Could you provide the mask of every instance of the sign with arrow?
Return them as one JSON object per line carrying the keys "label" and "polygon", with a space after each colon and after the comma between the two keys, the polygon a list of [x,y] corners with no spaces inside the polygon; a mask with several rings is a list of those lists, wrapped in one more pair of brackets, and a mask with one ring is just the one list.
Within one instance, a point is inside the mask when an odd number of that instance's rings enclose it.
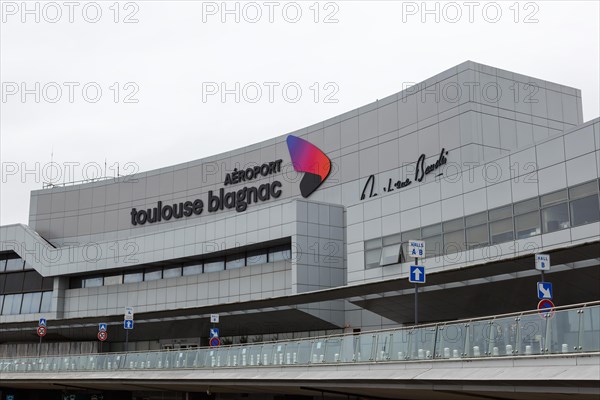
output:
{"label": "sign with arrow", "polygon": [[210,338],[219,337],[219,328],[211,328],[210,331]]}
{"label": "sign with arrow", "polygon": [[412,265],[410,266],[409,281],[411,283],[425,283],[426,279],[425,268],[424,266],[419,266]]}
{"label": "sign with arrow", "polygon": [[538,299],[545,299],[552,300],[553,296],[552,291],[552,283],[548,282],[537,282],[537,287]]}

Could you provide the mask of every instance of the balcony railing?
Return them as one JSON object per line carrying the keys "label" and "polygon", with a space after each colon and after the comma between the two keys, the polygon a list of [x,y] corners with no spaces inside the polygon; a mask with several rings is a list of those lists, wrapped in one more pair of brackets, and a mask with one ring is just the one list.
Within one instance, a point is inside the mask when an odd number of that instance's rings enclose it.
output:
{"label": "balcony railing", "polygon": [[17,372],[112,371],[116,370],[230,368],[262,367],[311,366],[346,363],[404,362],[424,360],[446,360],[470,358],[494,358],[536,355],[569,354],[600,351],[600,301],[590,303],[558,307],[543,315],[536,311],[532,311],[473,319],[350,334],[269,342],[183,350],[107,353],[80,355],[29,357],[0,359],[0,373]]}

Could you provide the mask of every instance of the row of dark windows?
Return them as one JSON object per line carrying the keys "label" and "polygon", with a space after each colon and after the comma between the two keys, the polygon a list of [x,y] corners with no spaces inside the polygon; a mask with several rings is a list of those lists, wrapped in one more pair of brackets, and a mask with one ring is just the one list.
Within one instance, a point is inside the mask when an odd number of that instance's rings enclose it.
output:
{"label": "row of dark windows", "polygon": [[425,240],[426,257],[432,257],[444,254],[451,254],[479,247],[483,247],[525,238],[600,221],[600,202],[598,193],[600,180],[590,182],[495,209],[389,236],[365,241],[365,267],[370,268],[397,263],[404,259],[400,254],[407,254],[407,240]]}
{"label": "row of dark windows", "polygon": [[287,244],[263,249],[242,252],[230,255],[205,259],[180,265],[173,265],[161,267],[154,267],[123,272],[115,273],[98,274],[86,276],[75,276],[70,279],[70,288],[87,288],[114,285],[173,278],[234,269],[250,266],[291,259],[291,245]]}

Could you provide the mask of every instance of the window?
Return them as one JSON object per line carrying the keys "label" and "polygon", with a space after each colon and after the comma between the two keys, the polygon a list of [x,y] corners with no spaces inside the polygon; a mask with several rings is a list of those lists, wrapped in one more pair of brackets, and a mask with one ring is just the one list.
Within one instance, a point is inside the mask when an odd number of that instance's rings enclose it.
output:
{"label": "window", "polygon": [[42,293],[42,296],[40,309],[40,313],[50,312],[51,311],[52,301],[52,291],[47,291]]}
{"label": "window", "polygon": [[[0,272],[4,272],[6,267],[6,260],[0,260]],[[0,305],[1,307],[1,303]]]}
{"label": "window", "polygon": [[483,212],[469,216],[465,217],[467,227],[477,226],[478,225],[487,223],[487,212]]}
{"label": "window", "polygon": [[496,244],[511,241],[514,239],[513,225],[513,221],[512,217],[496,221],[490,222],[491,244]]}
{"label": "window", "polygon": [[146,269],[144,272],[144,281],[151,281],[158,280],[162,279],[162,268],[155,268],[151,269]]}
{"label": "window", "polygon": [[40,291],[35,293],[27,293],[23,295],[21,310],[20,314],[24,314],[39,313],[40,305],[42,294]]}
{"label": "window", "polygon": [[365,267],[368,268],[380,266],[382,246],[382,242],[381,238],[374,239],[370,240],[364,242],[365,250]]}
{"label": "window", "polygon": [[564,229],[569,227],[569,215],[567,203],[563,203],[552,206],[546,208],[542,210],[542,221],[543,233],[548,233]]}
{"label": "window", "polygon": [[7,260],[6,267],[5,271],[6,270],[7,272],[12,271],[19,271],[23,270],[24,266],[24,262],[21,258],[17,258],[15,259],[11,259]]}
{"label": "window", "polygon": [[83,277],[71,277],[70,280],[70,288],[72,289],[83,288]]}
{"label": "window", "polygon": [[23,291],[25,292],[40,291],[42,287],[42,281],[43,279],[41,275],[35,271],[29,271],[24,273],[24,278]]}
{"label": "window", "polygon": [[224,270],[225,265],[224,260],[223,258],[215,258],[217,259],[213,259],[207,260],[204,264],[204,273],[215,272]]}
{"label": "window", "polygon": [[93,276],[91,277],[85,277],[83,280],[83,288],[99,287],[103,285],[103,277],[101,276]]}
{"label": "window", "polygon": [[489,220],[492,221],[503,219],[507,218],[512,217],[512,207],[511,205],[503,207],[492,210],[489,211]]}
{"label": "window", "polygon": [[541,232],[540,218],[539,211],[535,211],[524,214],[515,216],[516,239],[520,239],[527,238],[535,235],[539,235]]}
{"label": "window", "polygon": [[6,293],[17,293],[22,292],[23,285],[24,273],[11,273],[6,275],[6,279],[4,291]]}
{"label": "window", "polygon": [[10,295],[5,295],[4,302],[2,310],[2,315],[12,315],[19,314],[21,308],[22,294],[14,294]]}
{"label": "window", "polygon": [[235,269],[240,268],[245,266],[245,256],[246,255],[242,254],[241,255],[237,255],[227,256],[226,259],[226,269]]}
{"label": "window", "polygon": [[562,190],[560,191],[541,196],[541,206],[543,207],[559,203],[567,200],[567,192],[566,190]]}
{"label": "window", "polygon": [[452,232],[444,233],[444,254],[450,254],[464,251],[465,238],[464,236],[465,234],[463,229],[456,231]]}
{"label": "window", "polygon": [[291,250],[289,246],[280,246],[272,248],[271,248],[269,252],[269,257],[268,261],[270,262],[274,262],[291,259]]}
{"label": "window", "polygon": [[437,235],[441,233],[442,232],[442,228],[441,224],[437,224],[428,226],[422,228],[422,237],[424,238]]}
{"label": "window", "polygon": [[517,214],[523,214],[528,212],[535,211],[539,210],[539,200],[538,198],[534,198],[517,203],[514,204],[514,213]]}
{"label": "window", "polygon": [[481,225],[467,228],[466,233],[466,243],[468,248],[470,249],[474,248],[487,246],[489,242],[489,236],[487,224],[483,224],[485,225]]}
{"label": "window", "polygon": [[182,271],[183,276],[187,276],[201,274],[203,273],[203,269],[202,262],[200,262],[201,263],[187,265],[183,267],[183,273]]}
{"label": "window", "polygon": [[569,189],[569,195],[571,200],[570,204],[571,222],[571,226],[577,226],[595,222],[600,220],[600,210],[599,206],[596,182],[589,182],[589,183],[577,186]]}
{"label": "window", "polygon": [[137,271],[135,272],[127,273],[123,275],[123,283],[127,284],[128,283],[135,283],[142,282],[143,280],[143,272],[141,271]]}
{"label": "window", "polygon": [[4,296],[5,295],[0,295],[0,314],[1,312],[3,304]]}
{"label": "window", "polygon": [[105,286],[122,284],[123,282],[123,276],[122,274],[118,274],[116,275],[108,275],[104,277],[104,284]]}
{"label": "window", "polygon": [[379,264],[383,266],[386,265],[396,264],[400,262],[401,248],[401,244],[395,244],[388,246],[384,247],[381,252],[381,258]]}
{"label": "window", "polygon": [[54,280],[54,278],[52,277],[44,277],[42,281],[42,291],[51,290],[53,290]]}
{"label": "window", "polygon": [[168,268],[163,269],[163,279],[173,278],[182,276],[182,268],[180,267],[172,267]]}
{"label": "window", "polygon": [[438,235],[422,239],[425,241],[425,249],[426,257],[432,257],[437,256],[442,254],[443,250],[443,242],[442,235]]}
{"label": "window", "polygon": [[448,221],[447,221],[443,223],[443,228],[444,232],[450,232],[462,229],[464,229],[464,222],[463,218],[460,218]]}
{"label": "window", "polygon": [[266,249],[260,249],[262,250],[248,251],[247,256],[246,265],[250,266],[251,265],[256,265],[263,264],[267,263],[267,255],[268,253]]}

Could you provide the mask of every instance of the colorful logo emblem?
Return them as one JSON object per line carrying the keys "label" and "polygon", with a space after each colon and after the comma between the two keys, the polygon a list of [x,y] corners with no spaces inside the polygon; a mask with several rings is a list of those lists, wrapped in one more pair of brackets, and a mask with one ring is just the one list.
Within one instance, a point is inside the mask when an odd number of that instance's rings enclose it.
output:
{"label": "colorful logo emblem", "polygon": [[287,138],[287,143],[291,158],[294,170],[298,172],[306,172],[300,183],[300,189],[301,195],[305,198],[309,197],[325,180],[329,174],[331,169],[331,161],[321,150],[309,142],[301,138],[290,135]]}

